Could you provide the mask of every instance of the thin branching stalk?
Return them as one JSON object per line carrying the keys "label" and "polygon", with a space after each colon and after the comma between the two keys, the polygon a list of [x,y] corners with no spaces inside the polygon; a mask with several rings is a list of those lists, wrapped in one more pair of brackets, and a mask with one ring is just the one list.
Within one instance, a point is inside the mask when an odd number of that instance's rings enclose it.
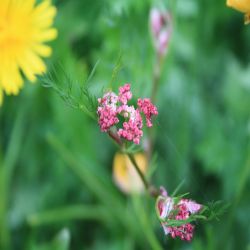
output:
{"label": "thin branching stalk", "polygon": [[[135,159],[133,154],[125,151],[126,156],[127,155],[135,169],[139,176],[142,181],[145,188],[151,196],[157,198],[159,194],[159,190],[147,180],[145,176],[140,169],[140,168]],[[123,152],[124,146],[124,145],[120,137],[115,133],[111,131],[108,131],[108,135],[119,145]]]}
{"label": "thin branching stalk", "polygon": [[145,176],[140,169],[139,166],[136,161],[133,154],[129,153],[126,153],[130,160],[132,164],[135,168],[143,183],[145,188],[152,197],[157,197],[159,194],[159,192],[156,187],[153,186],[145,177]]}

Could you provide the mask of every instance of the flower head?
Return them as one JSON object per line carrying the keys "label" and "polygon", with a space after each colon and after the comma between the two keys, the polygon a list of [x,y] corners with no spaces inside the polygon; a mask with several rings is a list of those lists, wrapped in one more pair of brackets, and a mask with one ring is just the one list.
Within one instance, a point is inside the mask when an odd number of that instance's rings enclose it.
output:
{"label": "flower head", "polygon": [[250,23],[250,0],[227,0],[227,4],[228,6],[233,8],[241,12],[245,13],[245,24],[246,24]]}
{"label": "flower head", "polygon": [[192,214],[196,214],[201,210],[202,206],[194,201],[186,199],[176,199],[168,196],[166,190],[163,188],[161,188],[161,195],[157,198],[156,205],[156,210],[165,234],[168,235],[168,234],[173,238],[179,237],[182,240],[190,241],[193,236],[194,226],[190,223],[185,223],[175,226],[169,225],[169,222],[173,220],[179,221],[181,220],[185,220],[189,219]]}
{"label": "flower head", "polygon": [[35,5],[35,0],[16,1],[8,0],[1,0],[0,3],[0,82],[0,104],[3,97],[3,93],[17,95],[23,84],[23,79],[21,72],[33,83],[36,79],[36,75],[39,75],[45,72],[46,67],[41,57],[49,57],[51,54],[51,48],[43,43],[53,40],[57,35],[57,30],[51,27],[56,13],[56,8],[52,6],[50,0],[43,0],[37,5]]}
{"label": "flower head", "polygon": [[156,50],[161,56],[165,55],[167,51],[168,45],[172,31],[172,20],[170,14],[166,11],[162,11],[156,8],[152,8],[150,12],[150,26],[154,44]]}
{"label": "flower head", "polygon": [[103,97],[98,99],[99,107],[98,105],[97,113],[99,118],[98,121],[101,131],[108,132],[112,127],[117,125],[122,120],[122,128],[116,127],[117,132],[117,136],[126,140],[132,141],[136,144],[140,144],[140,139],[143,134],[142,127],[143,129],[143,122],[141,114],[144,114],[146,118],[146,124],[148,127],[152,127],[151,117],[158,114],[157,108],[151,103],[150,99],[147,98],[143,99],[138,99],[137,106],[138,104],[138,108],[136,108],[132,105],[128,105],[128,101],[132,98],[132,93],[130,89],[131,85],[127,83],[119,88],[119,93],[118,97],[114,92],[107,92]]}

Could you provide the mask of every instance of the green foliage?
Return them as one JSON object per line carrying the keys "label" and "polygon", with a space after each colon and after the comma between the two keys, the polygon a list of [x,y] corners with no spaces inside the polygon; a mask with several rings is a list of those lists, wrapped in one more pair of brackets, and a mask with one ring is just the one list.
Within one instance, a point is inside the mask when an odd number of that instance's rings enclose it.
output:
{"label": "green foliage", "polygon": [[[176,249],[212,250],[216,249],[241,250],[249,249],[250,221],[249,183],[250,167],[250,149],[249,145],[250,127],[250,86],[249,82],[250,70],[250,26],[244,26],[242,14],[226,7],[225,1],[210,0],[146,1],[129,0],[105,1],[76,0],[72,1],[55,0],[58,11],[56,25],[60,36],[52,43],[53,55],[47,60],[48,72],[34,85],[27,82],[18,96],[7,96],[0,110],[0,249],[7,250],[15,249],[39,250],[126,249]],[[158,186],[163,185],[170,194],[190,192],[188,197],[202,204],[209,204],[209,209],[203,212],[208,219],[200,221],[196,226],[194,240],[189,244],[164,236],[154,208],[154,200],[147,196],[127,196],[119,191],[112,178],[112,160],[117,149],[106,135],[100,132],[96,117],[97,97],[102,96],[104,89],[111,88],[117,90],[119,85],[130,82],[135,97],[149,97],[151,92],[152,75],[155,56],[149,31],[148,18],[150,9],[153,4],[167,6],[172,12],[174,27],[166,59],[163,67],[158,94],[156,100],[159,114],[154,125],[154,154],[147,177]],[[127,148],[128,153],[134,153],[142,149],[134,146]],[[149,133],[145,130],[142,145],[146,144]],[[218,200],[222,202],[208,203]]]}
{"label": "green foliage", "polygon": [[[93,96],[90,92],[87,84],[93,76],[95,69],[96,71],[97,63],[96,63],[87,80],[86,83],[81,84],[73,81],[61,67],[57,69],[62,71],[62,73],[57,72],[56,68],[54,68],[52,73],[49,73],[41,78],[39,79],[43,82],[43,86],[47,88],[51,88],[64,100],[66,104],[72,108],[78,109],[82,111],[87,115],[96,120],[97,101],[97,97]],[[63,75],[64,79],[61,87],[59,84],[60,79],[58,75]]]}
{"label": "green foliage", "polygon": [[68,250],[69,248],[70,238],[70,234],[68,229],[64,228],[65,229],[62,229],[50,243],[44,244],[37,246],[31,246],[30,250]]}

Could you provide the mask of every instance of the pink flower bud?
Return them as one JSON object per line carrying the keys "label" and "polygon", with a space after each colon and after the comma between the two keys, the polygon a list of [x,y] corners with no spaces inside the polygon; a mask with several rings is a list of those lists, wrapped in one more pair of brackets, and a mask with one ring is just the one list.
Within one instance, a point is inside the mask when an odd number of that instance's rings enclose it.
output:
{"label": "pink flower bud", "polygon": [[163,22],[162,24],[163,19],[162,21],[162,16],[160,12],[157,8],[152,8],[150,12],[150,20],[151,30],[153,34],[157,36],[159,33],[162,27]]}
{"label": "pink flower bud", "polygon": [[156,8],[152,8],[150,12],[150,26],[153,39],[154,46],[158,54],[162,56],[166,54],[170,38],[172,31],[172,20],[170,15],[169,12],[160,10]]}
{"label": "pink flower bud", "polygon": [[138,105],[140,111],[143,112],[146,118],[146,123],[147,127],[152,127],[151,117],[154,115],[158,115],[158,112],[156,107],[152,104],[150,99],[149,98],[146,98],[142,99],[138,99],[137,105]]}

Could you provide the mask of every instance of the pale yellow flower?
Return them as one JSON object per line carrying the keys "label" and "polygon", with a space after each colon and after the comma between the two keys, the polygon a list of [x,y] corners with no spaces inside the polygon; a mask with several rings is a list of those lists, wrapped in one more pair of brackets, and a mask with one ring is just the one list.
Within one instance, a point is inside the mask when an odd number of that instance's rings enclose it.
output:
{"label": "pale yellow flower", "polygon": [[[113,162],[113,176],[114,180],[117,185],[123,192],[128,193],[132,193],[134,192],[138,193],[143,191],[144,190],[144,186],[141,179],[140,178],[133,165],[127,155],[126,155],[122,153],[116,153]],[[146,173],[148,167],[146,154],[142,153],[135,153],[134,157],[142,173]]]}
{"label": "pale yellow flower", "polygon": [[228,6],[233,8],[241,12],[245,13],[245,24],[246,24],[250,23],[250,0],[227,0],[227,4]]}
{"label": "pale yellow flower", "polygon": [[41,57],[49,57],[51,54],[51,48],[43,43],[56,39],[57,34],[57,30],[51,27],[56,13],[56,8],[52,6],[50,0],[44,0],[35,6],[35,0],[0,0],[0,105],[3,99],[3,93],[8,95],[12,94],[17,95],[20,89],[23,85],[23,79],[22,74],[26,76],[29,81],[35,82],[36,76],[46,72],[46,67]]}

